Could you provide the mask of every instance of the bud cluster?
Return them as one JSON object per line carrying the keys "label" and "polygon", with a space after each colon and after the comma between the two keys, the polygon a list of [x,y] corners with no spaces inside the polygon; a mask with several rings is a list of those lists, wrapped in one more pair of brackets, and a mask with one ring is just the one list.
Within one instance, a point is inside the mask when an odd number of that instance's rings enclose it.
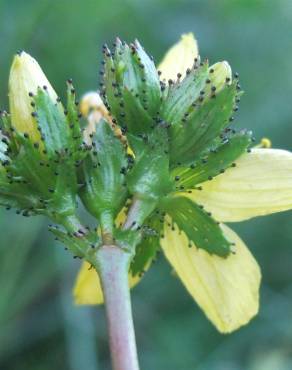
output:
{"label": "bud cluster", "polygon": [[[199,184],[225,171],[249,146],[251,139],[250,132],[237,132],[230,126],[241,93],[237,77],[232,81],[231,70],[227,62],[221,62],[209,67],[208,61],[200,62],[199,57],[194,60],[192,66],[174,80],[166,81],[156,68],[152,57],[148,56],[138,41],[129,45],[117,39],[112,51],[105,45],[103,49],[104,58],[102,70],[101,96],[105,105],[94,113],[88,99],[80,109],[90,123],[82,128],[82,120],[71,79],[67,83],[67,103],[64,107],[36,61],[23,52],[16,56],[12,65],[9,83],[10,114],[2,112],[0,155],[0,204],[8,208],[13,207],[26,216],[38,214],[47,215],[53,222],[62,226],[50,227],[54,234],[70,248],[74,255],[92,261],[94,253],[102,244],[116,243],[120,246],[133,252],[137,246],[132,268],[134,274],[141,273],[157,252],[165,214],[171,214],[177,225],[182,228],[186,212],[197,217],[198,222],[211,228],[217,245],[215,249],[207,242],[203,243],[204,249],[223,256],[228,255],[230,244],[225,240],[216,223],[206,212],[198,207],[189,213],[188,207],[193,207],[187,202],[178,203],[175,199],[178,193],[191,192],[199,189]],[[96,232],[81,225],[76,215],[78,196],[89,213],[96,218],[98,225]],[[201,236],[188,229],[189,238],[194,241]]]}

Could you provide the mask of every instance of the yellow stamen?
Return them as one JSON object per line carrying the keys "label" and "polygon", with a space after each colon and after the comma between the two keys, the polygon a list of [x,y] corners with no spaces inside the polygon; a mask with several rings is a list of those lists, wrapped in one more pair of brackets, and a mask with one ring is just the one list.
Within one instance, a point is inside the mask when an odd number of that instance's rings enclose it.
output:
{"label": "yellow stamen", "polygon": [[272,143],[271,140],[265,137],[263,138],[262,138],[259,144],[254,147],[256,148],[270,148],[272,147]]}

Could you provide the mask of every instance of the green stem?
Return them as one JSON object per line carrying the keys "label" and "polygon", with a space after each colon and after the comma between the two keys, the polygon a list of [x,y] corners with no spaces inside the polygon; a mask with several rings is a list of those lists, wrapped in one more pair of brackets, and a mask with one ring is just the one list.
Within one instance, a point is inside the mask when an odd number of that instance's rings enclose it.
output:
{"label": "green stem", "polygon": [[128,274],[129,266],[132,256],[118,247],[113,245],[104,245],[99,250],[97,256],[97,268],[100,278],[103,290],[105,301],[105,306],[108,324],[110,348],[113,367],[114,370],[139,370],[135,337],[128,280]]}
{"label": "green stem", "polygon": [[134,195],[132,203],[126,220],[124,225],[123,226],[124,229],[130,229],[134,227],[141,226],[144,222],[147,217],[152,213],[155,208],[157,203],[156,199],[149,198],[145,199],[144,198],[140,198],[138,194],[137,194],[135,195]]}

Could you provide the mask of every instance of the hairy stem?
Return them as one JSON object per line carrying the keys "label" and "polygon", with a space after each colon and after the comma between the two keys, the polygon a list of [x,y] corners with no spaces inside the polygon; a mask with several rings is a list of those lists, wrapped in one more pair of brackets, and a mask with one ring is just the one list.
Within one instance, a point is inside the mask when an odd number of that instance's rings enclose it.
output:
{"label": "hairy stem", "polygon": [[135,337],[132,315],[131,303],[128,282],[128,274],[129,266],[132,256],[118,247],[113,245],[103,245],[98,252],[97,267],[102,285],[105,300],[105,304],[108,326],[111,355],[113,367],[114,370],[139,370]]}

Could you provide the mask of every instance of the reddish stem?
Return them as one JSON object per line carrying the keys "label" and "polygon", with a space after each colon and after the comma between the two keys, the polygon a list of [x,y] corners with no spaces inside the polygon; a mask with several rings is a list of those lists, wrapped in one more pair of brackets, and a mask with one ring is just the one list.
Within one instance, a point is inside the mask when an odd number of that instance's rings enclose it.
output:
{"label": "reddish stem", "polygon": [[108,326],[110,347],[113,367],[114,370],[139,370],[135,337],[132,314],[130,295],[128,281],[128,272],[131,259],[131,254],[124,251],[120,248],[112,245],[104,245],[98,252],[98,257],[97,268],[101,281],[105,300],[105,304]]}

